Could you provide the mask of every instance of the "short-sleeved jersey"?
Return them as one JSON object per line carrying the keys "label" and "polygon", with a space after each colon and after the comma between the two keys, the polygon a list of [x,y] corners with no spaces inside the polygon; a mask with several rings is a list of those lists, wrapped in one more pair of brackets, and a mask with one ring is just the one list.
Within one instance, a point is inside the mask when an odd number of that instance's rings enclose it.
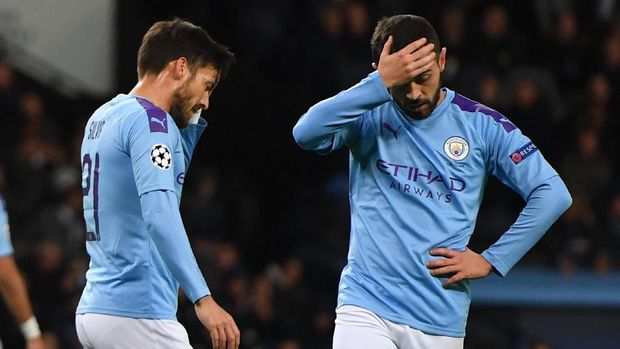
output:
{"label": "short-sleeved jersey", "polygon": [[8,216],[6,209],[5,202],[0,194],[0,257],[14,254],[13,253],[13,249],[10,237],[10,232]]}
{"label": "short-sleeved jersey", "polygon": [[[339,289],[338,305],[352,304],[365,308],[388,320],[409,325],[426,333],[463,337],[470,301],[468,280],[446,289],[441,285],[447,278],[432,276],[425,263],[435,258],[428,252],[434,248],[443,247],[464,251],[473,232],[488,175],[493,175],[525,198],[539,185],[557,174],[529,139],[512,123],[498,112],[444,88],[445,98],[425,120],[415,120],[406,116],[389,94],[376,71],[354,87],[313,107],[299,122],[294,133],[298,139],[320,139],[315,144],[309,143],[304,147],[323,153],[345,146],[350,148],[349,178],[351,215],[351,232],[348,262],[342,273]],[[485,257],[497,254],[510,258],[493,260],[492,265],[504,275],[520,257],[512,259],[510,243],[485,250]],[[329,138],[303,135],[313,131],[313,135],[332,134]]]}
{"label": "short-sleeved jersey", "polygon": [[87,231],[87,251],[90,257],[89,269],[86,274],[87,282],[76,313],[99,313],[140,318],[175,319],[176,315],[179,285],[164,262],[150,235],[142,214],[140,196],[154,190],[174,191],[180,201],[182,187],[187,166],[180,132],[170,115],[144,98],[121,94],[99,108],[91,117],[86,125],[81,151],[84,212]]}

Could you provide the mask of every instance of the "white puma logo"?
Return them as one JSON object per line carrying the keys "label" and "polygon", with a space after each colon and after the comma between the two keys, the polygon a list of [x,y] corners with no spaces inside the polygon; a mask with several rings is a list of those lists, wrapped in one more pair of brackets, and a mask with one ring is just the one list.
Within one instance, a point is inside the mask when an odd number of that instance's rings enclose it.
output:
{"label": "white puma logo", "polygon": [[165,123],[165,119],[163,119],[161,120],[155,117],[150,117],[150,119],[148,119],[152,122],[155,122],[161,125],[161,126],[164,130],[166,127]]}
{"label": "white puma logo", "polygon": [[509,120],[504,117],[501,117],[498,121],[498,122],[503,123],[507,123],[512,124]]}

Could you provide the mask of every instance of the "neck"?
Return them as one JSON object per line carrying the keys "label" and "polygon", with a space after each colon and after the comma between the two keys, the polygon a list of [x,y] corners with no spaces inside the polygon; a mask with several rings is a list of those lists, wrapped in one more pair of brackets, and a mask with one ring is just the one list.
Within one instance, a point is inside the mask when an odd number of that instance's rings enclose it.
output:
{"label": "neck", "polygon": [[439,97],[437,103],[434,108],[433,110],[435,109],[442,103],[446,96],[446,93],[443,88],[440,88]]}
{"label": "neck", "polygon": [[158,75],[148,74],[138,81],[138,82],[128,94],[145,98],[152,102],[156,106],[169,113],[171,108],[172,92],[174,89],[170,81],[166,76],[168,72],[164,71]]}

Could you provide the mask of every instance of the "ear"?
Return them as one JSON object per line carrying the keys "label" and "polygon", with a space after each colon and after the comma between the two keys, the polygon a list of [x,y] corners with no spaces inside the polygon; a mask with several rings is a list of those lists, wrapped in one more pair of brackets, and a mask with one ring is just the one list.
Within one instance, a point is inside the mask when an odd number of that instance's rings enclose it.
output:
{"label": "ear", "polygon": [[378,65],[374,62],[373,61],[371,65],[372,67],[372,68],[376,70],[378,69]]}
{"label": "ear", "polygon": [[190,73],[188,63],[186,58],[185,57],[181,57],[176,60],[171,62],[171,63],[173,70],[173,76],[175,80],[182,80],[186,75]]}
{"label": "ear", "polygon": [[438,64],[439,64],[440,72],[443,72],[445,68],[446,60],[447,47],[443,47],[440,52]]}

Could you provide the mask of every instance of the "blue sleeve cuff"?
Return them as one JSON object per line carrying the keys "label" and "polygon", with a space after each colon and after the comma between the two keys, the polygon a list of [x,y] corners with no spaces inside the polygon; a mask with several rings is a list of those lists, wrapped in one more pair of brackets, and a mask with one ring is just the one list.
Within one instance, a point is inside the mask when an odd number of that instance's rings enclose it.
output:
{"label": "blue sleeve cuff", "polygon": [[204,281],[203,285],[199,285],[195,289],[191,289],[189,290],[183,289],[183,290],[188,298],[192,303],[195,303],[200,299],[206,296],[210,296],[211,295],[211,291],[210,290]]}
{"label": "blue sleeve cuff", "polygon": [[376,91],[382,100],[392,100],[392,97],[385,85],[384,81],[378,71],[376,71],[369,74],[369,78],[373,79],[371,80]]}
{"label": "blue sleeve cuff", "polygon": [[486,250],[481,254],[483,258],[484,258],[493,266],[494,270],[494,272],[500,276],[504,277],[507,275],[511,268],[507,266],[498,258],[489,251],[487,250]]}

